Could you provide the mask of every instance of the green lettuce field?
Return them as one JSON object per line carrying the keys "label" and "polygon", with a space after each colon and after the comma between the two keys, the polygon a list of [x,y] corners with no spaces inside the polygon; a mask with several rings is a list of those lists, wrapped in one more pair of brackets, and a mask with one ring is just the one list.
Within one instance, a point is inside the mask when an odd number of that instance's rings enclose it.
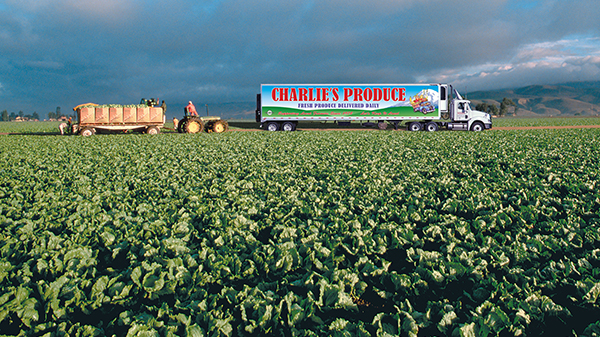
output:
{"label": "green lettuce field", "polygon": [[192,134],[60,136],[41,130],[0,136],[0,334],[28,336],[472,336],[597,336],[600,332],[600,129],[529,130],[470,132],[319,131],[277,132],[229,132],[221,134]]}

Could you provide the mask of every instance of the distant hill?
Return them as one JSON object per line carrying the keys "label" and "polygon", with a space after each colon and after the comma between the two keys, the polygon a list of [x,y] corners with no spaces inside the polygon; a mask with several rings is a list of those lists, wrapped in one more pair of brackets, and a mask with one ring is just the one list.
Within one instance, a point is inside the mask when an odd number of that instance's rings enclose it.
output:
{"label": "distant hill", "polygon": [[473,106],[482,102],[499,106],[503,98],[508,98],[517,104],[516,116],[591,116],[600,114],[600,81],[595,82],[578,82],[553,85],[533,85],[515,89],[511,89],[488,91],[480,91],[467,94],[467,98],[472,101]]}

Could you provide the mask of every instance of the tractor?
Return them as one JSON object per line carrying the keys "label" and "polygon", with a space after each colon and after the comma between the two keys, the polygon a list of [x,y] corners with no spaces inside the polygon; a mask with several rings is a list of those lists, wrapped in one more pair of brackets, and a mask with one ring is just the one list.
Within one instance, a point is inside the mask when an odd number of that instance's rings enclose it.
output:
{"label": "tractor", "polygon": [[197,133],[205,131],[209,133],[213,132],[218,133],[226,132],[228,129],[228,122],[216,116],[211,116],[201,117],[196,114],[191,114],[186,107],[184,110],[184,117],[178,122],[177,129],[178,133]]}

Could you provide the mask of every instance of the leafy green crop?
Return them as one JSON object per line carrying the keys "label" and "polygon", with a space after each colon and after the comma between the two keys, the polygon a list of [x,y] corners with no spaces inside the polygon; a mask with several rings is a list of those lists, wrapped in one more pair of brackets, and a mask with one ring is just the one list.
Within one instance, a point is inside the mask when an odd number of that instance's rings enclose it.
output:
{"label": "leafy green crop", "polygon": [[316,336],[454,335],[461,336],[528,335],[550,334],[591,336],[600,332],[600,208],[599,183],[600,129],[417,133],[401,132],[232,132],[220,134],[98,135],[94,137],[58,136],[0,136],[0,317],[0,332],[10,335],[225,336],[277,335]]}
{"label": "leafy green crop", "polygon": [[0,122],[0,134],[4,133],[23,134],[59,134],[59,129],[58,127],[61,122],[54,121],[52,122]]}
{"label": "leafy green crop", "polygon": [[506,117],[502,118],[494,118],[493,120],[494,126],[501,127],[527,127],[550,126],[569,126],[592,125],[600,125],[600,119],[597,117]]}

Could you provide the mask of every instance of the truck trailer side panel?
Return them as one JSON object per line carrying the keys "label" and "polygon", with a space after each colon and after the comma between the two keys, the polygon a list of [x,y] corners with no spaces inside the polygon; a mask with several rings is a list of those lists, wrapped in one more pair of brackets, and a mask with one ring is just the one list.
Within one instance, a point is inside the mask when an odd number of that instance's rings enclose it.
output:
{"label": "truck trailer side panel", "polygon": [[442,107],[447,107],[447,97],[440,94],[440,86],[436,84],[367,84],[298,85],[262,84],[261,89],[261,104],[260,119],[263,123],[271,121],[328,121],[376,120],[385,121],[410,120],[433,120],[440,119],[441,114],[440,105],[442,99]]}

